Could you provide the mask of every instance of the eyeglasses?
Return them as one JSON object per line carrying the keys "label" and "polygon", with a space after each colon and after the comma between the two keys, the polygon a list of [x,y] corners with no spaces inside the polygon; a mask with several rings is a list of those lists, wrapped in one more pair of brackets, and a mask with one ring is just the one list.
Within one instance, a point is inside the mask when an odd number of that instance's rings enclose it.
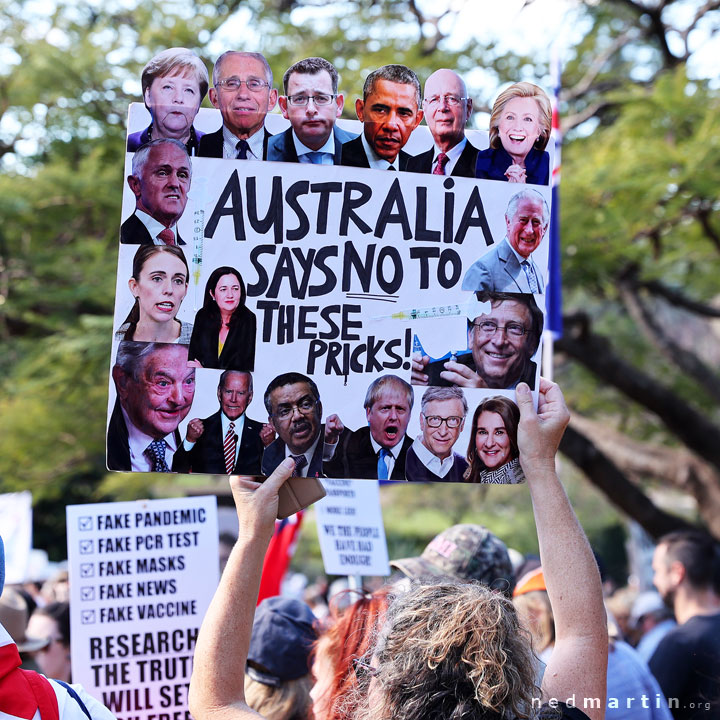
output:
{"label": "eyeglasses", "polygon": [[248,91],[257,92],[265,88],[269,88],[270,84],[261,80],[254,78],[247,80],[243,80],[236,77],[225,78],[227,79],[218,80],[215,84],[215,86],[227,91],[236,92],[244,83]]}
{"label": "eyeglasses", "polygon": [[329,94],[319,93],[311,96],[300,94],[287,97],[288,102],[291,106],[306,107],[311,99],[317,107],[329,106],[337,96],[334,94]]}
{"label": "eyeglasses", "polygon": [[428,416],[423,413],[423,416],[428,426],[432,428],[437,428],[441,426],[444,421],[448,428],[453,429],[458,428],[462,422],[463,418],[458,416],[452,416],[444,418],[439,416]]}
{"label": "eyeglasses", "polygon": [[485,320],[487,321],[473,322],[473,326],[477,328],[483,333],[489,335],[493,335],[499,330],[504,330],[508,336],[521,338],[529,332],[522,324],[512,322],[508,323],[504,326],[499,326],[495,321]]}
{"label": "eyeglasses", "polygon": [[379,673],[378,668],[372,666],[361,658],[355,657],[352,661],[353,668],[357,679],[360,681],[369,677],[377,677]]}
{"label": "eyeglasses", "polygon": [[281,420],[287,420],[293,413],[296,410],[305,415],[309,414],[314,411],[318,401],[306,395],[297,404],[285,404],[280,406],[274,414],[274,416]]}
{"label": "eyeglasses", "polygon": [[424,99],[424,103],[430,106],[435,106],[444,101],[449,107],[458,106],[462,102],[467,100],[469,98],[459,96],[452,94],[446,94],[442,96],[434,96]]}

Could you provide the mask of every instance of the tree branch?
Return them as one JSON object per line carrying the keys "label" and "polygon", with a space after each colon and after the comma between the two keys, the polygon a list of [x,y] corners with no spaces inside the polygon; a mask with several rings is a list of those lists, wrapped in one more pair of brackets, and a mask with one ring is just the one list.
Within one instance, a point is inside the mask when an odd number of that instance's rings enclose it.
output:
{"label": "tree branch", "polygon": [[618,285],[619,295],[628,312],[646,337],[668,361],[692,378],[714,398],[720,402],[720,378],[694,354],[683,348],[671,338],[667,334],[657,321],[652,312],[646,307],[638,293],[636,279],[632,271],[620,278]]}
{"label": "tree branch", "polygon": [[556,344],[556,349],[569,355],[577,360],[599,378],[658,416],[665,426],[689,448],[720,471],[720,430],[701,413],[696,410],[680,396],[640,370],[631,365],[614,353],[607,339],[592,333],[589,319],[584,313],[564,317],[565,334]]}
{"label": "tree branch", "polygon": [[667,300],[675,306],[685,309],[694,314],[712,318],[720,318],[720,308],[716,308],[691,299],[678,290],[673,289],[663,285],[660,281],[652,280],[650,281],[639,281],[639,286],[646,290],[652,294],[663,298]]}
{"label": "tree branch", "polygon": [[575,427],[573,422],[567,429],[560,445],[561,452],[568,457],[609,500],[614,505],[641,525],[651,537],[657,538],[670,531],[689,528],[691,525],[679,517],[667,513],[659,508],[636,486],[620,470],[593,442]]}

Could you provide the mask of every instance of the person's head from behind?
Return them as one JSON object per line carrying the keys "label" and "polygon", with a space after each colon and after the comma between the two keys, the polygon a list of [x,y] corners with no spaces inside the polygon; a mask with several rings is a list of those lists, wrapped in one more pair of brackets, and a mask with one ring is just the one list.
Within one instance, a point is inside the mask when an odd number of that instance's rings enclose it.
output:
{"label": "person's head from behind", "polygon": [[313,674],[316,681],[311,693],[315,720],[349,720],[352,716],[347,699],[357,688],[357,679],[353,666],[353,659],[363,657],[371,646],[384,619],[391,597],[391,587],[385,587],[370,593],[359,593],[353,590],[345,591],[334,597],[330,604],[330,614],[324,624],[329,624],[328,630],[319,637],[313,652]]}
{"label": "person's head from behind", "polygon": [[316,441],[320,433],[322,413],[322,407],[317,386],[311,379],[301,373],[290,372],[279,375],[271,381],[266,390],[264,400],[270,423],[291,453],[296,455],[307,452]]}
{"label": "person's head from behind", "polygon": [[517,405],[511,400],[502,396],[483,399],[474,412],[466,458],[470,466],[469,482],[480,482],[480,473],[484,470],[494,470],[519,456],[517,433],[520,415]]}
{"label": "person's head from behind", "polygon": [[531,360],[539,345],[543,327],[543,316],[532,295],[490,292],[477,292],[479,302],[478,313],[473,319],[468,318],[468,347],[471,351],[476,371],[489,388],[501,389],[514,387],[527,374]]}
{"label": "person's head from behind", "polygon": [[460,581],[475,581],[480,582],[511,597],[514,586],[514,577],[512,564],[506,544],[487,528],[481,525],[465,523],[452,526],[438,534],[425,548],[420,556],[394,560],[389,564],[413,580],[447,577]]}
{"label": "person's head from behind", "polygon": [[382,67],[370,73],[366,78],[363,89],[363,99],[356,100],[356,113],[363,125],[363,132],[366,140],[378,156],[392,163],[409,139],[412,132],[422,120],[423,112],[420,108],[420,83],[414,72],[405,66],[390,64]]}
{"label": "person's head from behind", "polygon": [[545,584],[542,569],[538,567],[527,573],[519,579],[513,595],[513,601],[521,621],[531,635],[534,653],[539,654],[555,643],[555,634],[554,617]]}
{"label": "person's head from behind", "polygon": [[204,294],[203,308],[214,315],[233,318],[236,313],[241,312],[240,308],[244,307],[246,299],[246,288],[240,272],[235,268],[228,266],[222,266],[214,269],[207,281]]}
{"label": "person's head from behind", "polygon": [[120,404],[133,424],[138,430],[155,439],[160,439],[175,431],[190,410],[195,392],[195,368],[188,368],[188,346],[178,344],[146,343],[124,341],[119,344],[112,375]]}
{"label": "person's head from behind", "polygon": [[374,650],[367,653],[359,667],[361,716],[369,720],[389,720],[393,718],[446,718],[525,717],[535,691],[535,672],[528,634],[521,626],[511,600],[479,583],[461,583],[446,580],[414,584],[410,590],[397,596],[391,604]]}
{"label": "person's head from behind", "polygon": [[279,98],[279,106],[284,117],[289,120],[295,134],[303,144],[313,150],[319,150],[327,141],[333,129],[336,119],[341,115],[344,103],[343,95],[338,93],[338,73],[334,66],[323,58],[311,57],[297,62],[288,69],[283,77],[284,95]]}
{"label": "person's head from behind", "polygon": [[549,140],[552,124],[552,106],[547,94],[538,86],[528,82],[519,82],[510,86],[499,95],[493,106],[490,121],[489,139],[490,147],[497,149],[503,147],[513,158],[524,159],[532,147],[543,152]]}
{"label": "person's head from behind", "polygon": [[128,283],[129,290],[135,299],[134,304],[125,322],[131,325],[125,335],[126,339],[133,340],[136,324],[163,326],[174,321],[186,294],[189,280],[189,269],[182,249],[178,246],[154,245],[140,245],[133,259],[132,275]]}
{"label": "person's head from behind", "polygon": [[371,383],[367,390],[364,405],[366,416],[372,437],[381,447],[388,449],[392,448],[404,439],[414,401],[414,396],[412,388],[404,379],[390,374],[379,377]]}
{"label": "person's head from behind", "polygon": [[256,609],[245,674],[245,694],[248,705],[269,720],[307,720],[311,709],[310,690],[312,684],[309,658],[316,635],[312,610],[304,603],[294,599],[276,596],[263,600]]}
{"label": "person's head from behind", "polygon": [[48,677],[70,683],[71,675],[70,648],[70,619],[69,602],[55,602],[34,611],[29,620],[27,630],[29,636],[49,639],[47,644],[35,653],[35,659],[42,673]]}
{"label": "person's head from behind", "polygon": [[454,445],[463,429],[468,407],[466,398],[461,388],[457,387],[430,387],[424,392],[421,403],[420,425],[422,433],[422,443],[435,456],[443,460],[451,455]]}
{"label": "person's head from behind", "polygon": [[132,174],[128,176],[127,182],[136,199],[136,209],[146,213],[165,226],[170,227],[177,222],[184,212],[191,183],[192,167],[185,145],[178,140],[165,138],[153,140],[144,145],[134,153],[132,161]]}
{"label": "person's head from behind", "polygon": [[704,592],[720,593],[718,582],[720,574],[720,546],[710,535],[699,530],[683,530],[670,533],[661,537],[656,546],[652,562],[652,567],[654,572],[653,583],[668,607],[672,608],[679,596]]}
{"label": "person's head from behind", "polygon": [[141,80],[144,103],[152,117],[152,134],[154,138],[171,138],[182,139],[187,137],[200,105],[208,90],[209,82],[208,71],[201,59],[191,50],[181,47],[175,47],[164,50],[152,58],[143,68]]}

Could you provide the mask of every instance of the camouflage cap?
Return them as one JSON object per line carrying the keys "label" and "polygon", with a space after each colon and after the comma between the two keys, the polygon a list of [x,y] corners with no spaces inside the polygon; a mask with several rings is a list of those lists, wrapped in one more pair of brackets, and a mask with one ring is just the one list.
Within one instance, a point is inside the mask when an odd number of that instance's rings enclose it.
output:
{"label": "camouflage cap", "polygon": [[507,547],[501,540],[485,527],[473,524],[459,524],[451,527],[436,536],[425,549],[421,556],[391,561],[390,565],[396,568],[412,579],[430,576],[447,576],[463,580],[475,580],[511,595],[515,582],[512,566]]}

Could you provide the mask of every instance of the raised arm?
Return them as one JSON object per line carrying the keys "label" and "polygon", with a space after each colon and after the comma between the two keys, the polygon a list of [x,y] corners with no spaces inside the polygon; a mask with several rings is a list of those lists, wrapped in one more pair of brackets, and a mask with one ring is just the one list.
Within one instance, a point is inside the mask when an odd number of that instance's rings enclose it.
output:
{"label": "raised arm", "polygon": [[588,542],[555,471],[555,454],[570,417],[561,392],[554,383],[541,379],[538,412],[534,410],[529,388],[523,383],[518,386],[516,394],[521,416],[518,431],[518,441],[521,463],[531,494],[543,571],[555,621],[556,641],[543,678],[542,695],[545,701],[552,699],[563,701],[574,697],[576,706],[594,720],[600,720],[605,717],[607,657],[607,628],[598,568]]}
{"label": "raised arm", "polygon": [[195,720],[256,720],[261,716],[246,705],[244,694],[244,674],[264,558],[273,532],[278,505],[278,490],[294,469],[294,461],[290,458],[283,461],[268,479],[262,484],[240,477],[230,477],[230,483],[239,519],[239,535],[200,630],[194,654],[194,664],[189,693],[189,709]]}

